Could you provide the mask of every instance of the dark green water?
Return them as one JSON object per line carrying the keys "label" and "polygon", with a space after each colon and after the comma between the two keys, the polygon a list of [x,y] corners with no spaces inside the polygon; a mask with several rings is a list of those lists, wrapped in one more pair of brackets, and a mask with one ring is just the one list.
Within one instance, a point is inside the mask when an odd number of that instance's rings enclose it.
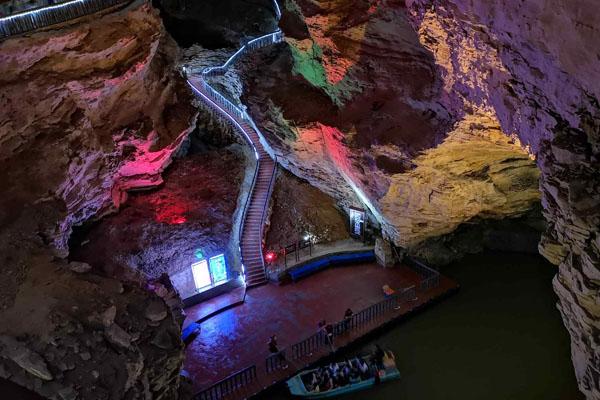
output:
{"label": "dark green water", "polygon": [[[526,255],[488,252],[484,254],[470,256],[444,269],[443,273],[457,280],[461,286],[459,293],[430,308],[375,339],[361,350],[367,350],[376,342],[394,351],[402,380],[384,384],[377,388],[340,397],[347,400],[364,399],[383,400],[400,399],[451,400],[455,399],[516,400],[526,399],[555,400],[584,399],[578,391],[570,358],[569,339],[555,305],[556,299],[550,283],[557,269],[539,257]],[[282,388],[276,393],[265,394],[264,399],[286,399],[292,397]]]}

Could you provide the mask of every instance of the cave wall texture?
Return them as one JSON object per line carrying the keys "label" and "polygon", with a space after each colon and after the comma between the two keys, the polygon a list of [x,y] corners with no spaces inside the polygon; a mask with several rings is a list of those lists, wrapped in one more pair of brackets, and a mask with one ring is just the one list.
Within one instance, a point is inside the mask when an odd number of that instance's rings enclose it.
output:
{"label": "cave wall texture", "polygon": [[554,286],[559,298],[559,308],[572,340],[572,356],[580,388],[589,398],[600,398],[600,309],[598,305],[600,278],[600,187],[599,160],[600,142],[599,71],[600,47],[597,40],[600,14],[592,1],[539,0],[535,1],[499,0],[480,2],[465,0],[369,0],[353,1],[285,0],[281,24],[287,43],[254,56],[254,65],[243,73],[246,89],[244,98],[287,169],[346,204],[354,203],[352,184],[365,194],[379,218],[385,235],[401,246],[411,249],[473,221],[525,217],[541,202],[547,227],[539,246],[540,253],[559,267]]}
{"label": "cave wall texture", "polygon": [[0,376],[14,381],[48,398],[65,399],[177,398],[183,352],[180,336],[181,316],[180,301],[168,282],[127,279],[95,273],[87,263],[67,262],[68,242],[73,226],[115,211],[126,199],[128,191],[158,186],[162,181],[161,172],[168,166],[194,127],[197,114],[185,82],[174,67],[180,50],[165,31],[157,11],[145,2],[138,1],[121,10],[103,15],[93,15],[74,24],[5,40],[0,44],[0,246],[2,277],[0,284]]}
{"label": "cave wall texture", "polygon": [[464,104],[486,108],[496,115],[502,129],[508,135],[516,135],[535,157],[541,172],[540,187],[544,214],[549,226],[540,244],[540,252],[559,267],[553,283],[560,302],[558,306],[571,337],[572,357],[580,389],[589,398],[600,399],[600,309],[598,305],[600,281],[600,111],[599,103],[600,91],[598,61],[600,57],[599,33],[600,15],[592,1],[566,1],[556,0],[523,2],[506,0],[483,3],[472,1],[418,1],[407,1],[408,11],[422,43],[433,53],[444,78],[444,85],[459,93]]}
{"label": "cave wall texture", "polygon": [[[598,290],[600,283],[600,180],[599,167],[600,137],[598,11],[592,0],[489,0],[281,0],[286,43],[260,51],[242,63],[243,98],[287,169],[345,205],[357,205],[366,198],[387,237],[409,249],[456,231],[466,223],[525,218],[541,203],[547,226],[538,250],[559,268],[554,283],[563,320],[571,335],[573,360],[579,385],[588,398],[600,399],[600,311]],[[0,251],[3,278],[0,282],[0,375],[51,398],[176,398],[182,356],[178,302],[168,283],[136,281],[94,273],[87,264],[66,262],[71,227],[113,212],[127,200],[127,192],[161,185],[163,172],[195,126],[196,114],[189,91],[174,67],[180,51],[164,28],[156,10],[139,0],[121,11],[84,20],[77,24],[8,40],[0,43]],[[241,23],[221,19],[233,2],[224,0],[205,13],[200,2],[164,0],[161,5],[184,36],[201,20],[205,20],[204,47],[235,46],[245,34],[269,31],[273,16],[267,1],[239,1]]]}

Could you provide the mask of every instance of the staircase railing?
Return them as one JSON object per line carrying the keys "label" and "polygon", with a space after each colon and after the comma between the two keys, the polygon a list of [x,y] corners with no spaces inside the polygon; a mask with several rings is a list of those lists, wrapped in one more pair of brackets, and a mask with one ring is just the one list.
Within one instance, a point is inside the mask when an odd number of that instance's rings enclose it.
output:
{"label": "staircase railing", "polygon": [[[201,84],[208,97],[197,90],[191,82],[187,81],[195,92],[223,111],[233,125],[243,132],[254,151],[257,161],[249,193],[243,208],[240,229],[238,233],[239,249],[241,255],[241,245],[245,222],[251,198],[255,188],[260,167],[260,158],[255,144],[236,119],[240,121],[246,121],[258,135],[261,144],[277,165],[277,157],[266,140],[263,134],[246,111],[245,106],[238,106],[228,99],[210,84],[206,78],[213,76],[224,74],[238,59],[249,51],[269,46],[283,40],[283,32],[278,28],[276,31],[250,40],[233,54],[223,65],[203,68],[199,71]],[[270,180],[266,199],[262,205],[260,232],[261,240],[264,233],[264,225],[269,199],[273,189],[275,174],[274,169]],[[273,3],[277,19],[281,19],[281,11],[276,0]],[[184,74],[197,72],[192,68],[184,68]],[[264,271],[265,267],[263,255],[261,250],[260,259]],[[242,267],[244,261],[242,255]]]}
{"label": "staircase railing", "polygon": [[0,18],[0,39],[57,24],[62,23],[118,5],[130,2],[130,0],[73,0],[69,1],[48,5],[24,11],[8,16]]}
{"label": "staircase railing", "polygon": [[201,73],[206,76],[212,76],[222,74],[242,56],[246,54],[248,51],[266,47],[279,42],[283,41],[283,35],[282,31],[278,29],[277,31],[258,37],[249,41],[234,53],[222,66],[207,67]]}

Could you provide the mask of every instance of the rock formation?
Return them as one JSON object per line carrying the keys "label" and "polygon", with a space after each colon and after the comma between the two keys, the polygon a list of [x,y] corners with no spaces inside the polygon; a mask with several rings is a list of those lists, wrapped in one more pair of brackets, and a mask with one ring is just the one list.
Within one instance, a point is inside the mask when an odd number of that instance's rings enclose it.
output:
{"label": "rock formation", "polygon": [[287,41],[276,50],[266,50],[254,58],[252,67],[244,71],[244,97],[287,169],[345,203],[366,203],[381,224],[384,233],[401,246],[413,248],[474,221],[525,217],[541,200],[548,227],[540,245],[540,252],[560,268],[554,284],[560,299],[559,307],[572,339],[573,360],[580,388],[589,398],[600,398],[599,325],[599,243],[600,209],[599,158],[600,122],[597,36],[600,16],[590,2],[495,0],[487,3],[464,0],[398,0],[331,1],[285,0],[282,24]]}
{"label": "rock formation", "polygon": [[[261,50],[244,60],[226,83],[234,101],[239,94],[287,169],[332,197],[328,197],[285,175],[274,197],[288,197],[286,190],[302,190],[307,200],[323,202],[327,217],[312,219],[304,206],[299,214],[308,224],[337,218],[332,198],[342,207],[364,204],[387,238],[419,255],[436,254],[442,263],[473,246],[472,232],[491,232],[490,223],[510,221],[539,229],[538,222],[530,220],[541,203],[547,227],[538,250],[559,268],[554,284],[564,322],[571,335],[573,360],[581,391],[590,399],[600,399],[600,260],[600,87],[597,38],[600,16],[590,0],[492,0],[484,3],[467,0],[281,0],[286,43]],[[198,118],[189,91],[174,65],[181,55],[151,5],[136,2],[119,11],[5,41],[0,44],[0,237],[0,376],[55,399],[177,398],[181,355],[179,299],[158,271],[141,266],[156,282],[121,267],[140,267],[139,259],[115,260],[102,270],[91,263],[107,249],[98,249],[86,262],[67,262],[68,244],[73,226],[108,215],[124,205],[129,192],[161,186],[162,173],[182,149]],[[186,55],[202,54],[222,60],[226,53],[205,48],[234,47],[246,36],[267,32],[274,23],[270,0],[206,2],[162,0],[162,13],[181,45],[191,37],[206,49],[191,48]],[[176,223],[184,212],[167,212],[164,219]],[[271,221],[289,220],[289,216],[277,214],[277,203]],[[161,202],[159,190],[145,197]],[[476,224],[480,231],[464,228]]]}
{"label": "rock formation", "polygon": [[319,243],[333,242],[349,238],[346,217],[338,208],[335,200],[306,182],[299,179],[286,171],[282,171],[278,174],[272,197],[272,210],[269,220],[269,226],[266,236],[266,245],[268,249],[277,250],[302,239],[308,233],[312,240]]}
{"label": "rock formation", "polygon": [[559,267],[554,286],[559,298],[559,308],[571,337],[572,356],[580,389],[590,399],[600,399],[600,311],[598,307],[600,275],[600,176],[598,172],[600,165],[600,89],[597,65],[600,49],[596,44],[599,31],[600,15],[589,2],[540,1],[523,3],[509,0],[480,3],[459,0],[445,1],[416,1],[407,2],[408,9],[421,41],[434,55],[446,88],[455,93],[463,104],[487,109],[496,115],[504,132],[518,137],[535,157],[541,172],[540,186],[544,213],[548,228],[540,244],[540,252]]}
{"label": "rock formation", "polygon": [[128,191],[156,186],[162,182],[161,174],[177,153],[195,124],[196,114],[188,91],[174,64],[178,57],[178,48],[165,32],[157,12],[148,4],[137,2],[112,14],[90,16],[77,23],[6,40],[0,44],[0,150],[0,250],[2,277],[0,284],[0,375],[52,399],[176,398],[183,352],[180,337],[181,312],[178,299],[167,281],[125,280],[121,277],[98,274],[84,263],[67,263],[68,242],[73,226],[114,211],[125,201]]}
{"label": "rock formation", "polygon": [[242,73],[247,89],[245,95],[251,110],[281,157],[284,166],[346,205],[366,203],[382,226],[384,233],[402,247],[412,247],[429,238],[450,233],[460,225],[476,218],[499,219],[522,216],[539,202],[538,175],[535,164],[516,137],[505,135],[496,116],[487,108],[463,105],[454,93],[447,90],[432,53],[422,46],[400,2],[359,2],[350,6],[344,1],[318,2],[286,1],[282,29],[288,29],[286,43],[277,50],[267,50],[253,58],[255,64]]}
{"label": "rock formation", "polygon": [[119,276],[133,271],[142,273],[147,277],[155,279],[166,273],[171,275],[186,269],[197,260],[194,254],[199,247],[206,257],[226,252],[229,247],[237,247],[237,237],[232,237],[232,224],[237,204],[239,188],[243,175],[244,159],[235,147],[192,154],[177,160],[164,175],[165,183],[156,190],[132,194],[127,202],[117,214],[106,217],[80,238],[78,245],[73,247],[69,258],[88,262],[111,276]]}

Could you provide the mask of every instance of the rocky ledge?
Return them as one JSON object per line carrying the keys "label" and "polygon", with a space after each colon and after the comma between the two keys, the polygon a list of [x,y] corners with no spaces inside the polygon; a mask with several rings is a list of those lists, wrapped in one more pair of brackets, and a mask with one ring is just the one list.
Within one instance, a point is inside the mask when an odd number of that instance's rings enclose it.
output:
{"label": "rocky ledge", "polygon": [[92,271],[88,264],[66,262],[68,243],[73,225],[114,212],[125,200],[129,191],[154,187],[162,182],[161,174],[178,152],[195,124],[196,110],[192,107],[190,94],[174,64],[179,56],[179,49],[165,31],[157,12],[146,2],[134,2],[125,8],[109,14],[84,18],[77,23],[6,40],[0,44],[0,185],[0,262],[3,278],[0,284],[0,375],[49,398],[62,399],[177,398],[183,347],[180,338],[181,314],[178,298],[167,281],[126,280]]}

